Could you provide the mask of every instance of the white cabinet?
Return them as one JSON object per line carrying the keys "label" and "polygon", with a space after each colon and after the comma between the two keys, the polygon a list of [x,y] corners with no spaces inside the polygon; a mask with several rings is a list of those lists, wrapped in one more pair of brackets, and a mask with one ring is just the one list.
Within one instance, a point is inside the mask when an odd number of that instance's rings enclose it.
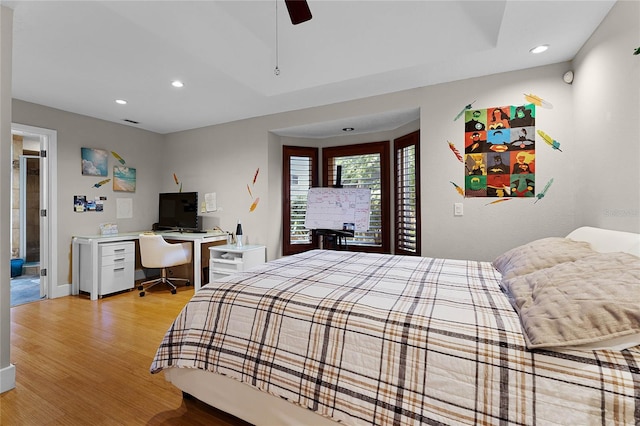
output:
{"label": "white cabinet", "polygon": [[[135,243],[131,241],[128,242],[102,243],[98,245],[98,296],[101,296],[133,288],[134,286],[135,262]],[[90,262],[84,262],[80,268],[80,291],[92,293],[92,275],[90,269]],[[89,255],[88,250],[86,255]]]}
{"label": "white cabinet", "polygon": [[209,272],[210,276],[209,282],[229,275],[238,272],[246,270],[261,264],[265,263],[265,246],[257,245],[246,245],[239,248],[235,245],[221,245],[208,248],[210,251]]}

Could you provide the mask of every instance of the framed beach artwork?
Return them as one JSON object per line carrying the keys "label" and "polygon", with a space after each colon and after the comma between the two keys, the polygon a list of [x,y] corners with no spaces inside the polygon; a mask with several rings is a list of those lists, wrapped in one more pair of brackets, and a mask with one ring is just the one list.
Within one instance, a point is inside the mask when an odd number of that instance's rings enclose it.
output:
{"label": "framed beach artwork", "polygon": [[114,166],[113,171],[113,191],[130,192],[135,192],[136,186],[136,169],[131,167],[123,166]]}
{"label": "framed beach artwork", "polygon": [[101,149],[89,148],[81,147],[82,171],[82,175],[95,176],[108,176],[108,151]]}

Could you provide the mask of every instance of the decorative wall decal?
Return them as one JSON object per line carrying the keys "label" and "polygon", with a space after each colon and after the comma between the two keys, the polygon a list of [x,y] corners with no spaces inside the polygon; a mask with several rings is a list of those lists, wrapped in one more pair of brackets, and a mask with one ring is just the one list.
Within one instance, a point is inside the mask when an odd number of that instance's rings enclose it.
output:
{"label": "decorative wall decal", "polygon": [[93,187],[98,188],[102,186],[112,180],[109,178],[108,178],[94,184]]}
{"label": "decorative wall decal", "polygon": [[547,183],[542,191],[536,195],[536,201],[535,199],[534,204],[536,203],[543,198],[544,198],[549,188],[552,184],[554,180],[552,177]]}
{"label": "decorative wall decal", "polygon": [[484,205],[491,205],[496,204],[507,201],[511,200],[513,198],[500,198],[500,199],[490,202]]}
{"label": "decorative wall decal", "polygon": [[255,198],[249,209],[249,212],[253,212],[256,209],[260,199],[258,196],[257,198]]}
{"label": "decorative wall decal", "polygon": [[540,130],[536,131],[543,139],[543,140],[555,150],[562,152],[560,148],[560,143],[555,140],[548,135],[544,132]]}
{"label": "decorative wall decal", "polygon": [[464,196],[464,190],[462,188],[452,181],[450,181],[460,195]]}
{"label": "decorative wall decal", "polygon": [[553,109],[553,105],[549,102],[535,95],[531,94],[524,94],[526,102],[532,103],[537,106],[549,109]]}
{"label": "decorative wall decal", "polygon": [[477,102],[476,101],[475,99],[474,101],[468,104],[458,113],[454,119],[454,121],[456,121],[464,114],[466,110],[470,110],[472,107],[473,103]]}
{"label": "decorative wall decal", "polygon": [[458,149],[457,149],[453,143],[448,141],[448,144],[450,148],[455,155],[457,159],[461,162],[463,162],[463,158]]}
{"label": "decorative wall decal", "polygon": [[257,180],[259,173],[260,168],[257,168],[254,174],[254,176],[251,185],[247,184],[247,189],[250,196],[252,200],[252,203],[249,208],[249,212],[253,212],[257,207],[260,200],[259,196],[254,198],[254,197],[253,193],[251,189],[255,184]]}
{"label": "decorative wall decal", "polygon": [[114,157],[117,160],[123,165],[125,165],[125,160],[119,155],[116,152],[112,151],[111,152],[111,153]]}
{"label": "decorative wall decal", "polygon": [[178,179],[176,174],[174,173],[173,172],[173,177],[176,184],[177,185],[179,185],[179,191],[177,192],[182,192],[182,183],[180,183]]}
{"label": "decorative wall decal", "polygon": [[535,103],[518,106],[505,106],[465,111],[465,189],[464,193],[466,197],[533,197],[535,193]]}

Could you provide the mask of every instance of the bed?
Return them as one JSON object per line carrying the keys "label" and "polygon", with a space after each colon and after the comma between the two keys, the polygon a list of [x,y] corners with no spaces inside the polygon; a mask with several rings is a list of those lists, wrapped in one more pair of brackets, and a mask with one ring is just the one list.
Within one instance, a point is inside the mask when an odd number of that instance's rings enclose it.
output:
{"label": "bed", "polygon": [[316,250],[282,258],[209,284],[196,293],[175,320],[160,345],[150,369],[152,373],[164,372],[165,378],[187,394],[255,425],[330,425],[489,424],[640,424],[640,234],[582,227],[563,238],[545,238],[511,249],[491,262],[388,255],[342,251]]}

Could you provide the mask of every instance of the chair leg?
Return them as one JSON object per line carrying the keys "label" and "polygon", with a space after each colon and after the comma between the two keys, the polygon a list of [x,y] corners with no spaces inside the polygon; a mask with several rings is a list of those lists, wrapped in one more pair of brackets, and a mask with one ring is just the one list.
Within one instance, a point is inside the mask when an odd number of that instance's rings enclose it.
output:
{"label": "chair leg", "polygon": [[[158,284],[163,283],[167,285],[170,289],[171,294],[176,294],[177,290],[176,285],[172,282],[177,281],[184,281],[186,286],[190,285],[189,279],[179,278],[167,278],[167,269],[162,267],[162,276],[159,278],[141,283],[138,287],[140,297],[144,296],[146,291]],[[147,284],[151,284],[146,287],[144,286]]]}

